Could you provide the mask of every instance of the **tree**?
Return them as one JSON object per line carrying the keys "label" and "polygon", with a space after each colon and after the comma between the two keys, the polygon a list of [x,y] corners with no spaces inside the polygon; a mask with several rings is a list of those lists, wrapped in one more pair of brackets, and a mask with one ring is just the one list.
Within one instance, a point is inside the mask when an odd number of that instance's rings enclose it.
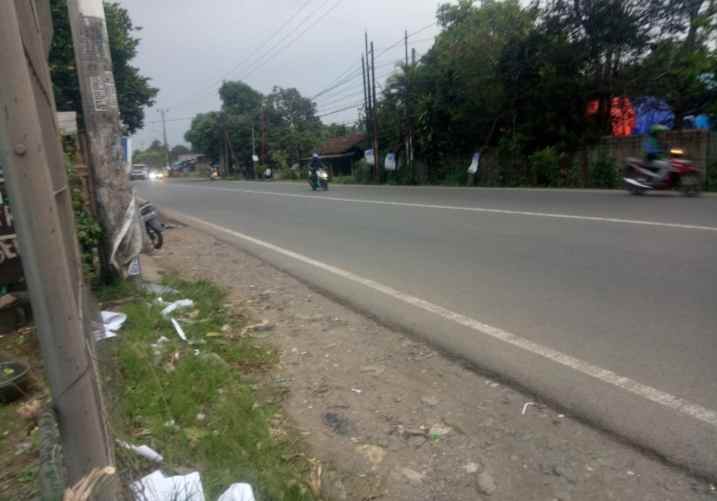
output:
{"label": "tree", "polygon": [[142,151],[138,150],[133,155],[133,162],[139,164],[145,164],[151,167],[163,167],[166,163],[166,153],[163,144],[157,139],[155,139],[146,150]]}
{"label": "tree", "polygon": [[191,153],[190,149],[183,145],[180,144],[173,147],[170,151],[170,158],[172,162],[176,162],[178,160],[179,156]]}
{"label": "tree", "polygon": [[[104,2],[114,75],[121,118],[128,134],[132,134],[144,126],[144,108],[153,105],[158,90],[150,85],[150,79],[140,74],[139,69],[129,64],[136,56],[140,39],[132,34],[141,30],[133,25],[127,10],[115,2]],[[72,110],[81,113],[81,100],[75,64],[66,0],[51,0],[51,5],[54,28],[54,34],[49,59],[51,74],[56,102],[58,110]]]}
{"label": "tree", "polygon": [[208,112],[210,113],[199,114],[193,118],[190,128],[185,134],[185,140],[189,142],[192,146],[192,150],[206,155],[214,161],[218,160],[223,146],[223,130],[221,126],[221,113],[217,112]]}

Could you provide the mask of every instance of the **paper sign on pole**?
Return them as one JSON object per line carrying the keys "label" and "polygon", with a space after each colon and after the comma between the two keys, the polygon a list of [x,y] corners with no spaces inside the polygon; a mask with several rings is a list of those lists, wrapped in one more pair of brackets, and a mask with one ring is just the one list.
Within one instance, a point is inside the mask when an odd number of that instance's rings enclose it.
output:
{"label": "paper sign on pole", "polygon": [[474,175],[478,173],[479,167],[480,157],[480,153],[475,153],[472,159],[472,161],[468,169],[468,173]]}
{"label": "paper sign on pole", "polygon": [[395,153],[389,153],[386,155],[384,167],[386,171],[395,171],[396,169],[396,157]]}
{"label": "paper sign on pole", "polygon": [[373,149],[367,149],[364,154],[366,163],[369,165],[374,165],[375,161]]}

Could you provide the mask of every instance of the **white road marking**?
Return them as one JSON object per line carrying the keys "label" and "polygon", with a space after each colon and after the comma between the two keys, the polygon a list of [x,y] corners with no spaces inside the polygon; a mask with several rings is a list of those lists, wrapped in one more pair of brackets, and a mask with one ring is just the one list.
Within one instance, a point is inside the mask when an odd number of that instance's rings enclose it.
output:
{"label": "white road marking", "polygon": [[[558,213],[553,213],[472,207],[387,201],[379,200],[310,195],[256,190],[252,190],[202,186],[201,188],[206,190],[265,195],[304,199],[311,199],[391,206],[462,211],[495,214],[537,217],[570,220],[637,225],[666,228],[717,232],[717,226],[696,225],[620,218],[575,215]],[[173,185],[177,187],[195,189],[195,186],[189,186]]]}
{"label": "white road marking", "polygon": [[479,334],[491,337],[539,356],[611,385],[705,423],[717,427],[717,411],[706,408],[665,392],[620,375],[610,370],[604,369],[585,361],[539,344],[514,334],[416,297],[370,279],[365,278],[350,272],[256,238],[209,222],[199,218],[182,214],[178,219],[185,219],[233,236],[295,260],[338,276],[433,314],[471,329]]}

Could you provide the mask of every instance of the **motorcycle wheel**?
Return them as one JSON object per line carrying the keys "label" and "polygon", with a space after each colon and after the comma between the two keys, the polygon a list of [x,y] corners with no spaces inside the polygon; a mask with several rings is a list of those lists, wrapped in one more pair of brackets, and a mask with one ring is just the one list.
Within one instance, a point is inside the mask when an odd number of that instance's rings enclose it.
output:
{"label": "motorcycle wheel", "polygon": [[149,224],[146,224],[146,230],[149,237],[152,243],[154,249],[160,249],[163,245],[163,237],[162,232],[155,229]]}
{"label": "motorcycle wheel", "polygon": [[680,182],[680,189],[683,195],[689,197],[694,197],[699,196],[701,191],[700,180],[699,176],[695,174],[686,174],[681,177]]}

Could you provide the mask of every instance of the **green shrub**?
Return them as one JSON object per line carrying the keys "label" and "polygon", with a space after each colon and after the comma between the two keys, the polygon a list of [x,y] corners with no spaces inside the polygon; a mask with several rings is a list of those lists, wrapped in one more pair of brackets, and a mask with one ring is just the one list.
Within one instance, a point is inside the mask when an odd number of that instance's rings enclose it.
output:
{"label": "green shrub", "polygon": [[705,175],[705,189],[708,191],[717,191],[717,159],[707,164]]}
{"label": "green shrub", "polygon": [[605,188],[609,189],[617,187],[618,178],[617,167],[614,159],[601,152],[598,155],[596,159],[590,163],[589,167],[591,179],[591,186],[598,188]]}
{"label": "green shrub", "polygon": [[364,158],[354,165],[352,172],[352,178],[354,183],[359,184],[368,184],[372,183],[372,166],[368,165]]}
{"label": "green shrub", "polygon": [[560,156],[552,146],[531,154],[528,159],[528,163],[530,170],[533,183],[538,186],[561,186],[563,183],[560,166]]}

